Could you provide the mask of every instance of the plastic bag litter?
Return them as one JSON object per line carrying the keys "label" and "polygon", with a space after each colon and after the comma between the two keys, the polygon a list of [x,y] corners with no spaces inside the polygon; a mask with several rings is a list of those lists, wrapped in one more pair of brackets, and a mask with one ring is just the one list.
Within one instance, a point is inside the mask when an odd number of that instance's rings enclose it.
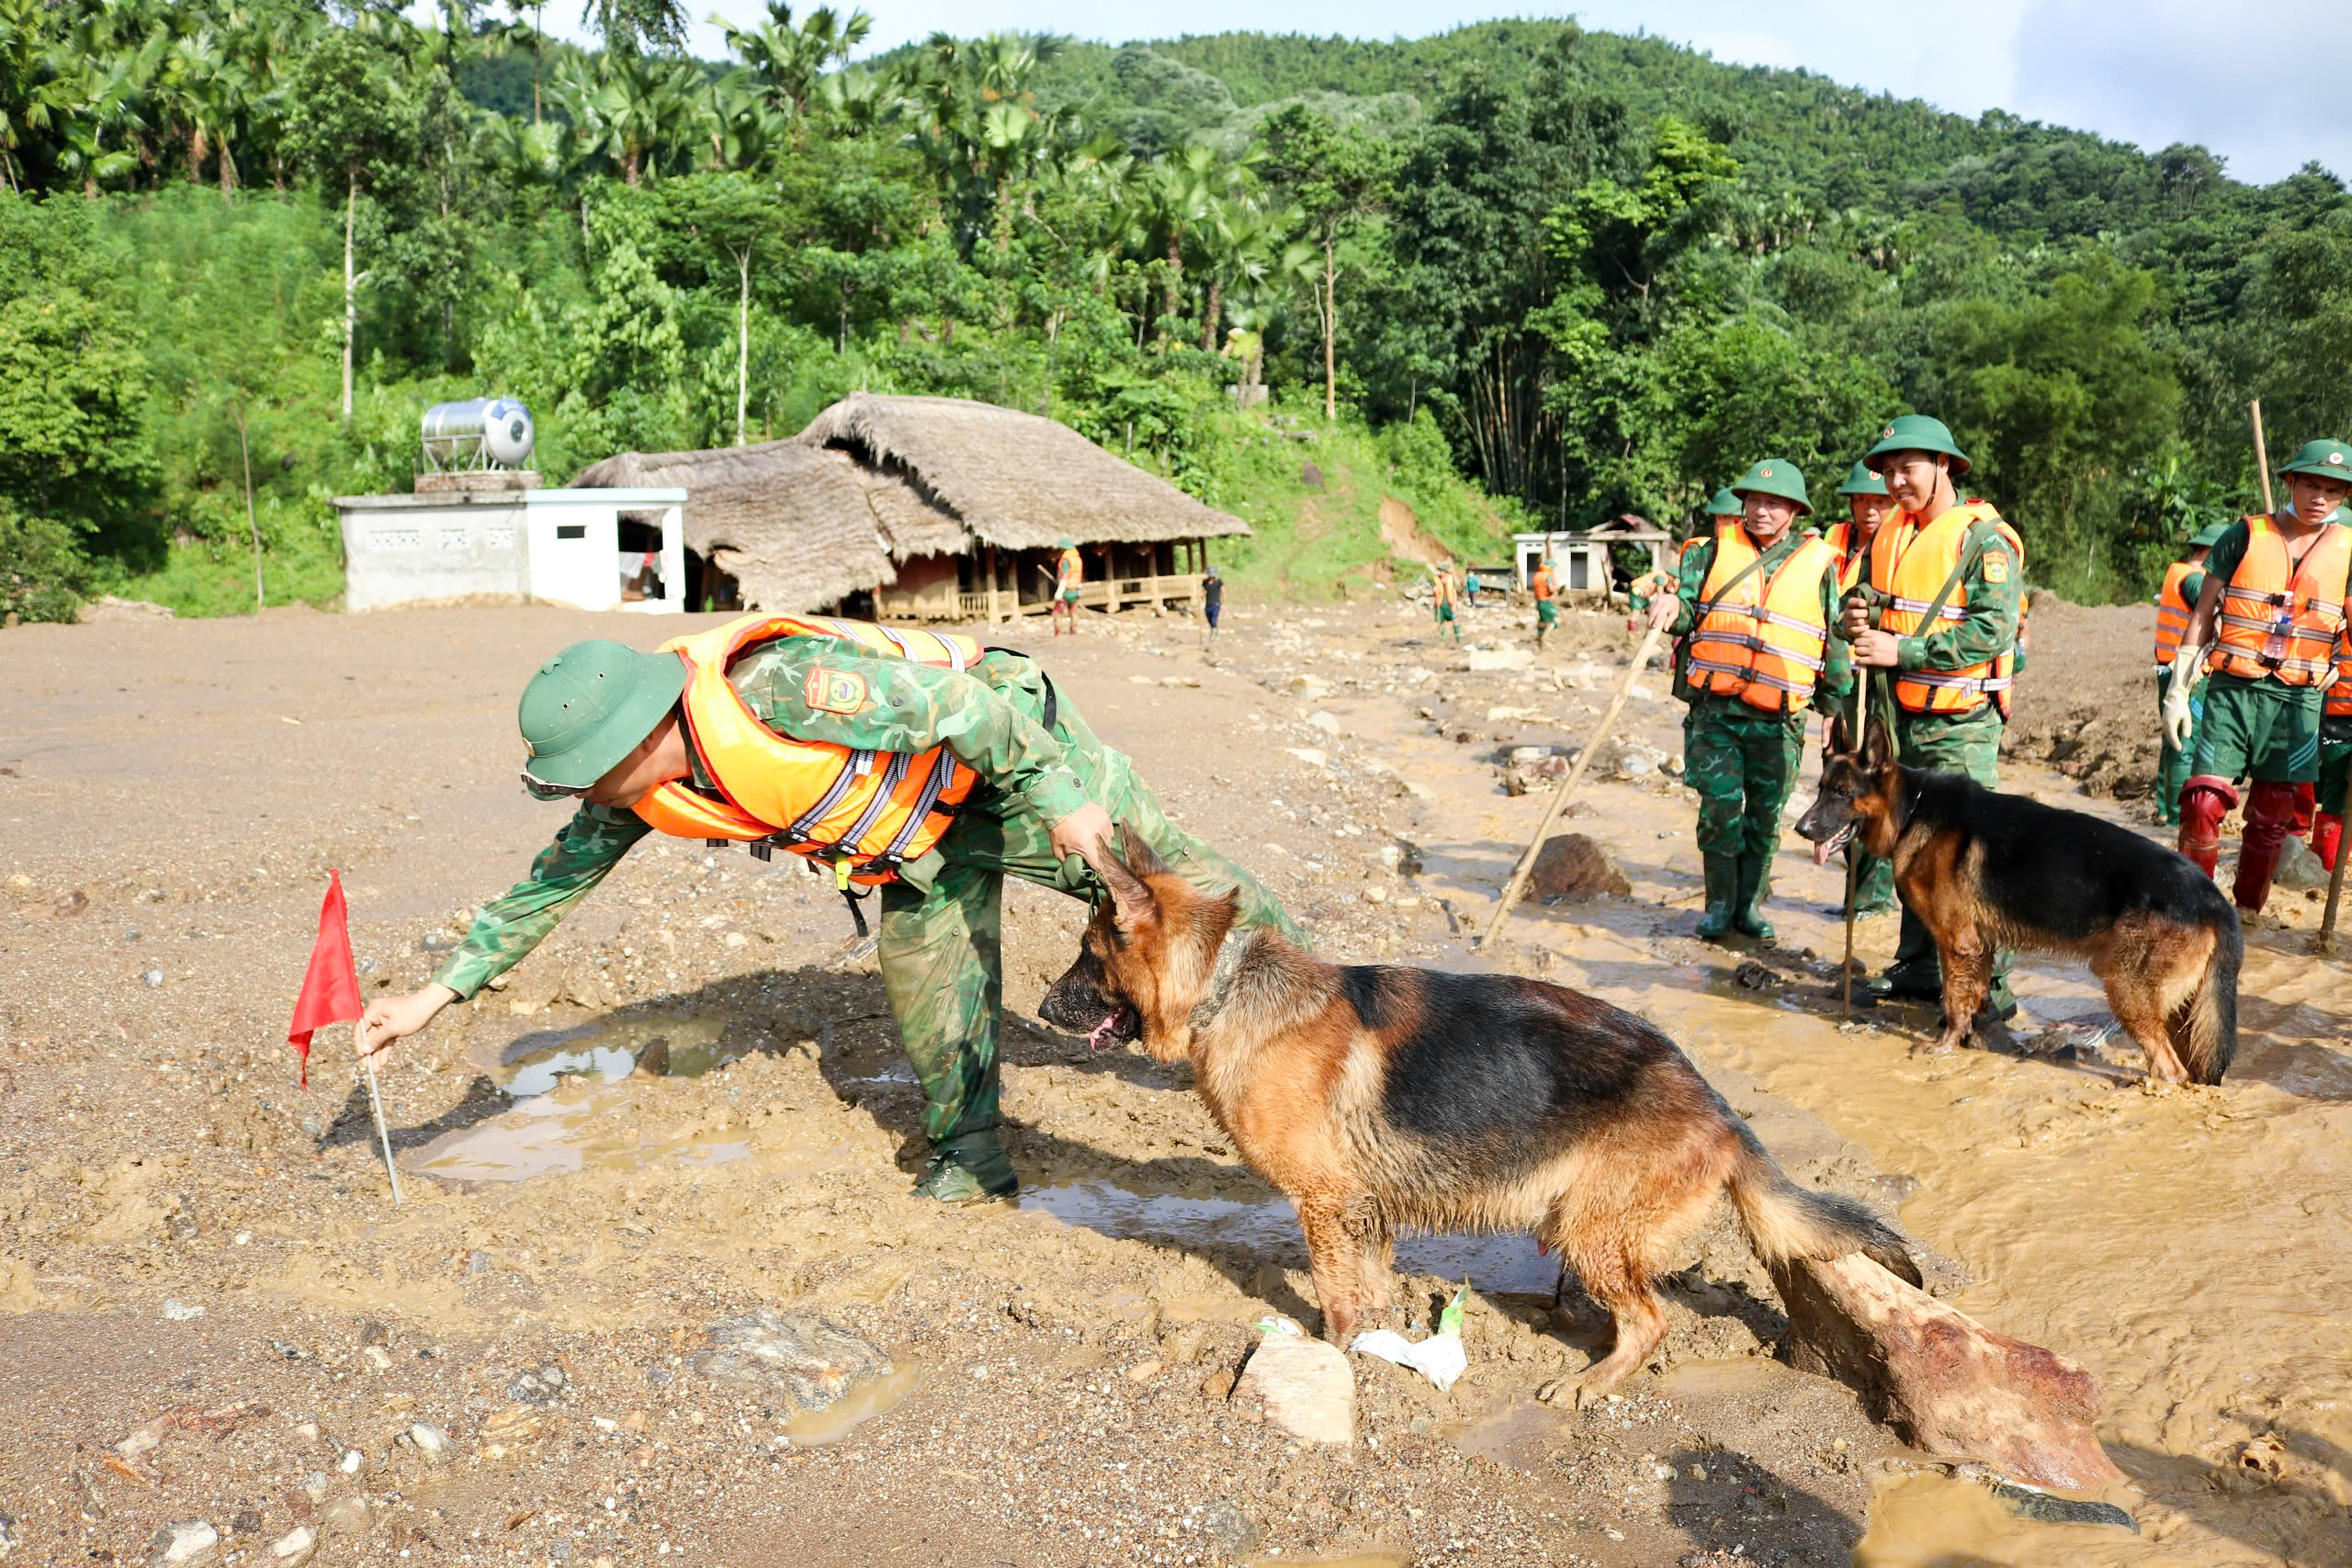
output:
{"label": "plastic bag litter", "polygon": [[1463,1305],[1468,1287],[1465,1281],[1441,1314],[1436,1333],[1419,1342],[1408,1341],[1393,1330],[1375,1330],[1359,1334],[1348,1348],[1352,1351],[1367,1354],[1422,1371],[1441,1393],[1447,1392],[1466,1369],[1466,1354],[1460,1337]]}

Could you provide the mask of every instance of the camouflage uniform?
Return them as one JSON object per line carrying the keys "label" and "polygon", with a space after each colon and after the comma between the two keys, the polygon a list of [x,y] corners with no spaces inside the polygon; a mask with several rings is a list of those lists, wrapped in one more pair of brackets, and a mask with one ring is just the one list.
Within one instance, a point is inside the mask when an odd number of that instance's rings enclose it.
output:
{"label": "camouflage uniform", "polygon": [[[1801,771],[1805,725],[1804,711],[1784,715],[1766,712],[1737,697],[1711,694],[1688,683],[1686,665],[1678,689],[1690,705],[1686,724],[1685,779],[1700,796],[1697,839],[1702,855],[1756,863],[1756,886],[1741,890],[1740,908],[1753,911],[1769,894],[1770,867],[1781,836],[1782,812]],[[1715,560],[1715,542],[1711,536],[1686,545],[1678,571],[1679,608],[1668,630],[1687,637],[1698,626],[1700,599]],[[1815,693],[1818,700],[1839,701],[1850,688],[1850,655],[1844,641],[1829,636],[1825,644],[1825,668]],[[1793,525],[1761,558],[1758,575],[1768,577],[1809,537]],[[1821,611],[1826,627],[1835,619],[1837,586],[1833,570],[1821,579]]]}
{"label": "camouflage uniform", "polygon": [[[1962,580],[1966,598],[1965,615],[1924,636],[1906,636],[1898,640],[1899,671],[1958,670],[1991,660],[2015,645],[2018,616],[2022,566],[2006,541],[1996,535],[1971,563]],[[1872,680],[1871,712],[1891,716],[1899,762],[1910,767],[1962,773],[1988,788],[1998,787],[1998,754],[2007,721],[1990,701],[1971,714],[1956,716],[1906,712],[1894,703],[1892,673],[1882,669],[1866,671]],[[1940,996],[1939,967],[1935,945],[1923,922],[1905,906],[1894,960],[1886,981],[1897,995]],[[2006,948],[1996,953],[1988,1005],[2004,1012],[2014,1004],[2007,984],[2011,954]],[[1875,593],[1865,592],[1865,603],[1872,603],[1871,624],[1876,625]],[[1997,557],[2001,562],[1988,580],[1985,562]]]}
{"label": "camouflage uniform", "polygon": [[[1016,654],[991,652],[967,673],[865,655],[854,643],[801,636],[762,644],[734,662],[728,678],[763,723],[788,737],[882,752],[917,753],[944,743],[982,780],[940,842],[881,889],[877,954],[887,994],[927,1100],[922,1126],[943,1152],[995,1145],[999,1116],[998,1034],[1001,1018],[1001,887],[1006,873],[1090,900],[1102,895],[1098,881],[1074,856],[1065,864],[1050,849],[1050,828],[1091,800],[1140,833],[1174,869],[1208,891],[1238,890],[1244,925],[1273,926],[1304,944],[1305,933],[1256,879],[1170,821],[1125,754],[1104,746],[1065,699],[1050,732],[1042,726],[1046,684],[1036,664]],[[632,812],[584,804],[514,888],[482,906],[463,943],[435,978],[466,998],[526,955],[650,828]],[[852,713],[812,707],[805,694],[815,689],[836,704],[843,674],[861,682],[863,695]],[[696,758],[695,783],[709,784]],[[831,679],[811,687],[816,671]]]}

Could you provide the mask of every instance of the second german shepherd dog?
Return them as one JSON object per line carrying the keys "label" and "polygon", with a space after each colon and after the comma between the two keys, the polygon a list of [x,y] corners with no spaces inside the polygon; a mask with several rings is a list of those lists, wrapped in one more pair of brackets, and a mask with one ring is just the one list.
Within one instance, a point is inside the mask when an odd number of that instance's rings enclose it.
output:
{"label": "second german shepherd dog", "polygon": [[1103,869],[1112,897],[1089,922],[1077,962],[1046,993],[1040,1015],[1096,1044],[1136,1042],[1159,1061],[1190,1060],[1197,1090],[1250,1167],[1293,1200],[1302,1224],[1327,1337],[1345,1346],[1363,1312],[1389,1306],[1393,1236],[1400,1228],[1530,1231],[1567,1262],[1615,1321],[1615,1348],[1583,1374],[1546,1384],[1545,1400],[1606,1393],[1647,1359],[1667,1328],[1653,1280],[1718,1195],[1727,1192],[1753,1247],[1770,1263],[1864,1253],[1916,1286],[1920,1277],[1902,1237],[1853,1201],[1796,1187],[1672,1042],[1642,1020],[1598,999],[1532,979],[1322,963],[1273,931],[1236,930],[1237,898],[1204,894],[1168,870],[1139,838],[1122,828],[1119,856]]}
{"label": "second german shepherd dog", "polygon": [[1922,1053],[1951,1052],[1967,1037],[1988,989],[1992,954],[2006,944],[2082,958],[2100,979],[2116,1019],[2143,1050],[2154,1080],[2220,1082],[2235,1051],[2237,985],[2244,947],[2237,913],[2211,879],[2179,853],[2120,826],[1981,786],[1963,775],[1900,766],[1885,723],[1874,720],[1857,752],[1842,721],[1833,720],[1819,795],[1795,826],[1822,859],[1856,836],[1871,853],[1893,862],[1897,887],[1937,942],[1944,990],[1944,1031]]}

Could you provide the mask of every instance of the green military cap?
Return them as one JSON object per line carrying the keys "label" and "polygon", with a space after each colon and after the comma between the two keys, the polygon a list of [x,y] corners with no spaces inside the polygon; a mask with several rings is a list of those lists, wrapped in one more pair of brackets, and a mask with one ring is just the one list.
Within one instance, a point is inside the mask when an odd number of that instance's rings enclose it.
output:
{"label": "green military cap", "polygon": [[571,792],[585,788],[622,761],[652,730],[678,701],[685,682],[685,664],[673,653],[643,653],[616,641],[598,639],[571,644],[544,664],[526,685],[518,705],[518,725],[530,759],[525,772],[527,781]]}
{"label": "green military cap", "polygon": [[1890,493],[1883,479],[1871,468],[1867,462],[1857,462],[1852,467],[1845,481],[1838,488],[1837,494],[1843,496],[1869,495],[1885,497]]}
{"label": "green military cap", "polygon": [[2195,532],[2188,540],[2188,547],[2211,549],[2227,531],[2229,525],[2216,522],[2207,524]]}
{"label": "green military cap", "polygon": [[1801,513],[1809,513],[1812,510],[1804,478],[1795,466],[1783,460],[1769,458],[1756,464],[1729,489],[1736,494],[1759,493],[1793,501]]}
{"label": "green military cap", "polygon": [[2305,474],[2352,484],[2352,448],[2338,441],[2321,439],[2308,442],[2285,464],[2277,470],[2280,475]]}
{"label": "green military cap", "polygon": [[1862,462],[1876,472],[1882,458],[1899,451],[1915,450],[1945,455],[1952,459],[1952,472],[1956,475],[1967,472],[1972,463],[1957,446],[1948,427],[1940,421],[1926,415],[1908,414],[1899,416],[1882,428],[1880,441],[1867,453]]}
{"label": "green military cap", "polygon": [[1732,488],[1727,487],[1717,491],[1707,507],[1708,515],[1718,516],[1739,514],[1743,510],[1743,506]]}
{"label": "green military cap", "polygon": [[1069,549],[1077,547],[1074,539],[1068,536],[1064,536],[1057,539],[1055,548],[1063,549]]}

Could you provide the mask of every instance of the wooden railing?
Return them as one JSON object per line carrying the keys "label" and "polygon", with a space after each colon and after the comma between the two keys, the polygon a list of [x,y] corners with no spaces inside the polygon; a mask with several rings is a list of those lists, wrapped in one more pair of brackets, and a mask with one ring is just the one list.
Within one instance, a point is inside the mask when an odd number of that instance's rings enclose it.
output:
{"label": "wooden railing", "polygon": [[[1129,608],[1180,604],[1191,608],[1199,603],[1201,577],[1196,572],[1123,577],[1081,584],[1078,605],[1105,613],[1117,613]],[[961,618],[971,621],[989,621],[1048,614],[1050,600],[1019,604],[1012,590],[1002,590],[992,594],[987,591],[957,592],[956,606]]]}

